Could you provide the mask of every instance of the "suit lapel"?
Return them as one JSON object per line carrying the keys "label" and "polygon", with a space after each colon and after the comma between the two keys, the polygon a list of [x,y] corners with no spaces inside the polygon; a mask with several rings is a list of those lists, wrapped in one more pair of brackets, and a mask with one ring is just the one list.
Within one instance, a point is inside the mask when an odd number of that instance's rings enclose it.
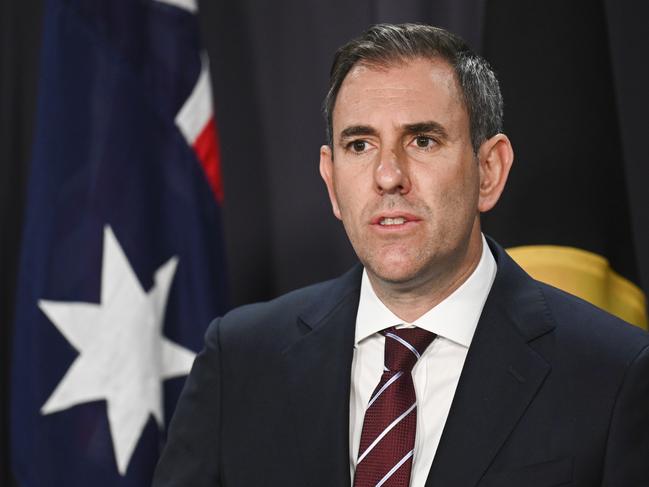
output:
{"label": "suit lapel", "polygon": [[501,248],[490,242],[498,264],[498,272],[475,333],[461,376],[437,452],[425,486],[472,487],[476,485],[535,395],[550,370],[550,364],[530,346],[530,342],[553,328],[540,291],[534,283],[504,252]]}
{"label": "suit lapel", "polygon": [[305,485],[320,486],[350,486],[349,459],[349,404],[351,364],[353,353],[355,325],[359,296],[361,266],[357,266],[347,274],[332,283],[323,295],[322,301],[312,305],[300,315],[298,325],[306,333],[284,351],[288,404],[291,417],[294,424],[300,464]]}

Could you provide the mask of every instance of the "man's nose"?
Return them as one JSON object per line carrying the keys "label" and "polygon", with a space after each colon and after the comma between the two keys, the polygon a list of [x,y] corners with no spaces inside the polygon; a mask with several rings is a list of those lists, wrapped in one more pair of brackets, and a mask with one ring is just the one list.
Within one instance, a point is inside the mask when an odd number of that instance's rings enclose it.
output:
{"label": "man's nose", "polygon": [[396,193],[404,194],[410,191],[411,184],[408,166],[405,154],[399,148],[391,147],[389,148],[385,147],[380,154],[380,158],[375,169],[375,179],[377,191],[382,194],[385,193],[391,194]]}

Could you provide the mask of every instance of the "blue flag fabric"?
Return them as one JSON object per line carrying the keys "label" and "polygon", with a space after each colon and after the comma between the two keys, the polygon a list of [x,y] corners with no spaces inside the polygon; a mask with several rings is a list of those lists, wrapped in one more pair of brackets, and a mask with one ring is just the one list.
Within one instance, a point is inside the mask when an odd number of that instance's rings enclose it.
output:
{"label": "blue flag fabric", "polygon": [[11,416],[11,442],[13,471],[21,487],[49,486],[149,486],[174,405],[209,320],[226,309],[221,223],[218,201],[190,139],[179,129],[177,117],[194,91],[203,68],[195,6],[190,0],[48,0],[46,4],[37,117],[19,276],[12,365]]}

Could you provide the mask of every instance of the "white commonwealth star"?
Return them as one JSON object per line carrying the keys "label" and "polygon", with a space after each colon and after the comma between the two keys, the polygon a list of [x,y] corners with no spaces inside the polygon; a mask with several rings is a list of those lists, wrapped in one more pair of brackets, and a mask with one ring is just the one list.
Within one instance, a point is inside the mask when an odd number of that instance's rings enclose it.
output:
{"label": "white commonwealth star", "polygon": [[162,326],[169,289],[179,260],[174,256],[155,272],[153,288],[147,293],[140,284],[111,228],[107,225],[104,229],[104,241],[100,303],[39,301],[38,305],[79,354],[40,411],[44,415],[60,411],[83,403],[106,399],[107,412],[119,474],[125,475],[129,462],[150,414],[154,416],[160,428],[164,427],[161,383],[163,379],[184,375],[190,370],[195,354],[162,336]]}

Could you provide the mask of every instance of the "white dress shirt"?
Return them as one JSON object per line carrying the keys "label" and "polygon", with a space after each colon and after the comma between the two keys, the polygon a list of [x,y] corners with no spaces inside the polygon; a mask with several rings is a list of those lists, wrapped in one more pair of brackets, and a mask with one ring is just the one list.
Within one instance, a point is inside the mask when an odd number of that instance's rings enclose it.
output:
{"label": "white dress shirt", "polygon": [[392,326],[417,326],[438,335],[415,365],[412,372],[417,401],[417,426],[410,487],[423,487],[425,483],[437,449],[470,344],[472,340],[479,318],[496,274],[496,263],[483,236],[481,258],[475,270],[462,285],[449,296],[412,323],[406,323],[391,312],[376,295],[365,270],[363,273],[356,324],[354,353],[351,374],[350,413],[350,469],[352,481],[356,466],[364,416],[370,397],[382,374],[384,363],[384,336],[378,332]]}

